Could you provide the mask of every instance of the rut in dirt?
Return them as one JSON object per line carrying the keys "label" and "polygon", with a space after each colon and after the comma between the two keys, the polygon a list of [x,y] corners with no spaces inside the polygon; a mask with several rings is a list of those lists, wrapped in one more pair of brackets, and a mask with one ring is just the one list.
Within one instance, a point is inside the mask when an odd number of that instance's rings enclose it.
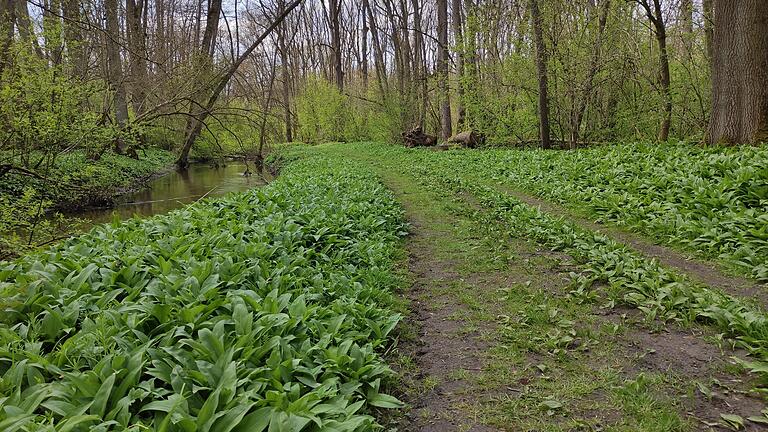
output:
{"label": "rut in dirt", "polygon": [[[543,375],[536,368],[550,360],[538,353],[520,351],[521,364],[502,365],[513,378],[489,386],[477,384],[490,374],[492,354],[505,344],[497,319],[504,311],[499,304],[499,291],[534,280],[551,297],[561,299],[568,298],[567,278],[570,271],[578,271],[565,256],[535,247],[520,239],[517,245],[518,260],[498,269],[473,273],[466,270],[495,253],[490,247],[457,235],[456,225],[479,222],[447,212],[437,217],[428,211],[441,205],[434,196],[417,198],[415,193],[403,190],[403,185],[391,180],[388,184],[404,207],[412,230],[407,242],[409,272],[412,283],[406,294],[410,302],[409,325],[416,329],[416,339],[401,344],[400,350],[412,357],[417,370],[409,396],[403,397],[411,407],[398,426],[399,430],[436,432],[473,431],[539,430],[508,422],[493,414],[528,398],[538,398],[534,405],[546,394],[526,393]],[[731,355],[745,355],[717,347],[706,341],[699,330],[650,327],[636,310],[595,308],[588,312],[593,321],[586,333],[618,323],[628,330],[608,341],[585,339],[571,346],[580,376],[567,378],[576,381],[588,379],[593,369],[615,370],[619,377],[610,385],[606,385],[570,404],[566,417],[552,416],[545,411],[533,410],[539,424],[562,424],[564,431],[574,418],[597,427],[623,424],[626,413],[612,406],[613,402],[604,399],[626,381],[632,385],[646,375],[666,377],[678,387],[665,382],[657,391],[660,403],[675,412],[696,430],[708,430],[720,421],[720,414],[758,415],[764,404],[749,393],[752,384],[749,377],[727,372]],[[471,196],[460,196],[463,207],[479,212],[484,211]],[[707,396],[696,391],[697,384],[712,391]],[[444,251],[452,243],[465,250]],[[503,243],[510,239],[492,238],[490,242]],[[474,230],[478,237],[483,228],[476,224]],[[761,430],[749,423],[746,430]],[[610,348],[599,348],[594,344],[608,344]]]}

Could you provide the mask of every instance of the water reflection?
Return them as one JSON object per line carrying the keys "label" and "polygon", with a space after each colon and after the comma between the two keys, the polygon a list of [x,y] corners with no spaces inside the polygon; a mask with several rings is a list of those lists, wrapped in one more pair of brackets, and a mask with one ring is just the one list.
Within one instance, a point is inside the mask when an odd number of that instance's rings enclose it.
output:
{"label": "water reflection", "polygon": [[149,216],[166,212],[193,202],[204,197],[220,196],[230,192],[244,191],[265,184],[258,175],[248,176],[241,175],[246,171],[246,165],[241,162],[233,162],[225,166],[213,167],[206,165],[191,165],[188,170],[172,172],[151,182],[148,188],[138,192],[122,196],[116,207],[108,209],[94,209],[78,212],[74,216],[96,223],[108,222],[112,220],[113,214],[117,214],[122,220],[135,216]]}

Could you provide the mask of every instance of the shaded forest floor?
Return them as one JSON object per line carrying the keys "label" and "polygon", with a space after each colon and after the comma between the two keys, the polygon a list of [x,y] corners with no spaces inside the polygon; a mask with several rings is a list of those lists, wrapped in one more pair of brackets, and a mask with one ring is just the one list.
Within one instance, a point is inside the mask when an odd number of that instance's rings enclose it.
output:
{"label": "shaded forest floor", "polygon": [[[646,431],[737,429],[740,417],[746,430],[761,430],[759,424],[742,420],[759,414],[766,404],[754,392],[754,379],[733,363],[732,356],[744,357],[707,327],[682,327],[647,319],[641,311],[573,297],[570,275],[580,269],[569,256],[543,248],[523,238],[506,236],[503,224],[469,194],[426,188],[397,162],[337,146],[330,150],[340,157],[353,158],[375,169],[405,208],[412,232],[406,244],[411,287],[403,294],[410,300],[411,312],[401,331],[401,341],[389,360],[402,377],[401,396],[410,406],[391,424],[405,431],[558,431],[585,430]],[[744,286],[709,263],[688,261],[686,257],[630,233],[608,230],[607,234],[698,279],[723,288]],[[528,197],[528,204],[569,217],[562,209]],[[602,228],[574,216],[576,222],[593,230]]]}

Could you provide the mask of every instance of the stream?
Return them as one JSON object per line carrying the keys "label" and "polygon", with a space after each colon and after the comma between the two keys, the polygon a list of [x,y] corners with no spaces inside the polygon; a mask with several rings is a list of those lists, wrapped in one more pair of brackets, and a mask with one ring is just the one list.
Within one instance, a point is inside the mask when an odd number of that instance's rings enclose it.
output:
{"label": "stream", "polygon": [[164,213],[194,202],[200,199],[224,195],[230,192],[238,192],[265,185],[264,181],[256,172],[251,176],[242,176],[247,166],[242,162],[230,162],[225,166],[214,167],[206,164],[193,164],[185,171],[173,171],[148,183],[147,187],[139,191],[121,196],[118,200],[115,207],[99,209],[88,209],[68,214],[84,220],[89,225],[110,222],[115,214],[122,220],[136,216],[145,217]]}

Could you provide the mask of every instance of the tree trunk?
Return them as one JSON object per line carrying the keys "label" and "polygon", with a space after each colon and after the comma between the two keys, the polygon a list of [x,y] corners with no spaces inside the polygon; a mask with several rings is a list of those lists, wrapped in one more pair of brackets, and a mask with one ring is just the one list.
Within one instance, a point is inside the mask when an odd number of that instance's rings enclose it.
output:
{"label": "tree trunk", "polygon": [[707,57],[711,71],[712,67],[713,51],[714,16],[713,15],[713,0],[703,0],[703,14],[704,24],[705,42]]}
{"label": "tree trunk", "polygon": [[368,34],[369,30],[368,23],[365,10],[361,10],[362,20],[362,24],[361,49],[361,71],[363,82],[363,90],[367,93],[368,85],[368,55],[369,57],[368,48]]}
{"label": "tree trunk", "polygon": [[216,38],[218,31],[218,23],[220,18],[222,7],[222,0],[210,0],[207,15],[206,25],[202,43],[201,46],[201,54],[211,59],[213,58]]}
{"label": "tree trunk", "polygon": [[414,16],[413,20],[414,30],[414,52],[413,71],[415,90],[418,102],[417,113],[417,123],[419,127],[423,129],[426,116],[426,106],[428,98],[428,93],[424,49],[425,49],[422,31],[422,9],[418,0],[411,0]]}
{"label": "tree trunk", "polygon": [[10,49],[13,42],[14,34],[15,13],[14,0],[0,0],[0,76],[8,66],[10,61]]}
{"label": "tree trunk", "polygon": [[437,74],[440,106],[441,136],[443,140],[447,140],[452,134],[452,122],[448,86],[448,63],[449,59],[448,42],[448,23],[447,0],[437,0],[437,13],[438,45]]}
{"label": "tree trunk", "polygon": [[189,153],[193,145],[200,134],[207,118],[212,112],[221,93],[229,82],[232,76],[236,73],[240,66],[276,27],[284,20],[286,16],[300,4],[303,0],[293,0],[274,21],[229,67],[216,81],[216,85],[211,92],[206,102],[199,109],[196,105],[192,105],[188,117],[190,120],[187,124],[185,140],[177,160],[177,164],[181,169],[189,167]]}
{"label": "tree trunk", "polygon": [[464,85],[465,86],[464,78],[465,66],[465,45],[462,28],[463,23],[462,16],[462,0],[452,0],[452,23],[455,43],[456,57],[457,100],[457,131],[462,131],[465,127]]}
{"label": "tree trunk", "polygon": [[539,87],[539,108],[540,138],[542,148],[547,149],[551,148],[550,135],[547,72],[547,56],[546,49],[544,44],[542,28],[542,20],[538,4],[538,0],[530,0],[530,10],[533,28],[536,56],[537,71]]}
{"label": "tree trunk", "polygon": [[85,53],[83,35],[79,23],[82,19],[82,15],[80,11],[80,0],[64,0],[63,4],[64,26],[63,32],[64,40],[71,69],[71,75],[77,79],[82,80],[86,78],[87,66],[87,59]]}
{"label": "tree trunk", "polygon": [[[293,142],[292,118],[290,98],[291,80],[286,40],[286,29],[285,22],[282,22],[276,29],[277,34],[278,48],[281,64],[282,96],[283,101],[285,129],[285,136],[286,142]],[[278,13],[282,12],[285,8],[285,4],[284,0],[280,0]]]}
{"label": "tree trunk", "polygon": [[[31,43],[34,51],[38,58],[43,59],[45,56],[40,45],[37,37],[34,33],[28,7],[27,1],[23,0],[15,0],[16,8],[15,7],[16,22],[16,26],[22,41],[26,43]],[[1,1],[10,1],[10,5],[14,3],[14,0],[0,0]]]}
{"label": "tree trunk", "polygon": [[668,53],[667,48],[667,38],[666,25],[663,18],[661,0],[652,0],[652,5],[646,0],[638,0],[640,5],[643,7],[649,20],[653,26],[655,35],[660,53],[659,63],[660,67],[659,74],[659,82],[662,99],[662,106],[664,115],[658,135],[658,141],[666,141],[668,140],[671,123],[672,108],[671,85]]}
{"label": "tree trunk", "polygon": [[594,79],[598,71],[604,31],[607,23],[607,18],[610,7],[610,0],[602,0],[602,6],[598,20],[598,26],[596,40],[591,55],[589,68],[583,89],[578,101],[577,106],[572,120],[571,131],[570,147],[575,148],[579,139],[581,126],[588,103],[592,95],[594,87]]}
{"label": "tree trunk", "polygon": [[[117,0],[104,0],[106,19],[106,45],[108,82],[111,90],[114,94],[114,111],[116,123],[121,130],[126,126],[128,119],[128,112],[125,89],[123,81],[123,75],[119,39],[120,36]],[[126,151],[124,141],[118,137],[115,142],[115,153],[122,154]]]}
{"label": "tree trunk", "polygon": [[130,64],[131,102],[136,115],[143,113],[145,106],[146,92],[146,88],[148,84],[147,76],[146,55],[146,37],[142,20],[143,10],[145,7],[145,0],[126,0],[126,24]]}
{"label": "tree trunk", "polygon": [[386,75],[386,65],[384,61],[384,56],[382,47],[380,42],[378,29],[373,12],[368,0],[362,0],[363,8],[367,11],[368,23],[370,28],[373,45],[374,55],[374,64],[376,71],[378,84],[383,98],[386,98],[388,91],[388,85]]}
{"label": "tree trunk", "polygon": [[340,19],[341,7],[340,0],[330,0],[330,8],[331,30],[332,40],[334,77],[336,85],[339,91],[343,93],[344,87],[344,83],[341,42]]}
{"label": "tree trunk", "polygon": [[714,14],[718,23],[714,29],[714,48],[712,86],[712,111],[707,138],[708,144],[750,144],[768,141],[768,69],[768,3],[764,0],[714,0]]}
{"label": "tree trunk", "polygon": [[693,0],[680,0],[678,18],[680,29],[684,37],[690,37],[693,33]]}

